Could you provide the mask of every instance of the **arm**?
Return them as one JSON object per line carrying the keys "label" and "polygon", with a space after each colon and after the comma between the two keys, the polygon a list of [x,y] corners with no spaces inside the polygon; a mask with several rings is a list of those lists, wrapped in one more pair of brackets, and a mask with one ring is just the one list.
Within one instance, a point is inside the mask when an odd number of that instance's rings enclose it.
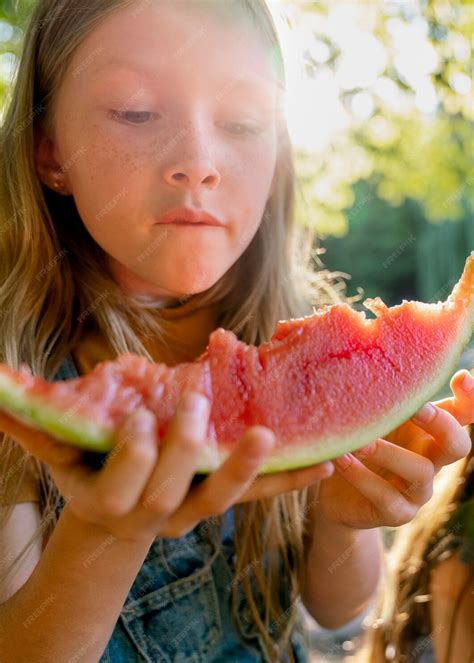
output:
{"label": "arm", "polygon": [[465,374],[461,372],[450,380],[455,398],[448,401],[450,412],[443,401],[429,412],[428,419],[415,418],[415,423],[408,421],[390,434],[391,441],[379,438],[362,449],[335,460],[336,473],[308,490],[308,534],[305,543],[306,562],[302,588],[302,599],[310,614],[323,626],[335,628],[352,619],[367,606],[380,581],[383,552],[383,547],[378,528],[382,526],[398,527],[413,519],[421,506],[429,500],[433,492],[433,477],[441,467],[466,456],[472,446],[469,436],[459,423],[472,421],[474,392],[462,392],[461,379]]}
{"label": "arm", "polygon": [[39,562],[25,584],[7,601],[0,605],[0,660],[6,663],[45,663],[53,660],[66,661],[80,653],[83,663],[97,663],[109,640],[129,590],[153,541],[152,537],[148,543],[123,541],[112,536],[99,526],[79,521],[66,505]]}
{"label": "arm", "polygon": [[[0,528],[0,604],[7,601],[10,597],[18,591],[32,573],[41,556],[42,544],[41,540],[37,539],[28,552],[17,566],[15,572],[5,577],[4,574],[7,568],[26,546],[40,524],[41,516],[39,505],[35,502],[14,503],[11,513]],[[7,510],[6,505],[0,505],[0,518],[3,519]]]}
{"label": "arm", "polygon": [[[223,512],[237,501],[267,497],[266,491],[281,492],[328,474],[318,467],[298,473],[287,472],[273,478],[275,483],[257,486],[256,474],[272,449],[274,437],[258,426],[250,428],[234,451],[219,468],[198,485],[190,487],[208,424],[208,412],[192,414],[179,406],[164,438],[160,440],[158,455],[157,422],[151,412],[139,407],[118,432],[115,447],[100,470],[92,470],[81,463],[81,452],[27,428],[12,418],[0,413],[0,424],[28,451],[48,464],[53,479],[62,495],[68,496],[68,501],[43,552],[17,575],[0,603],[0,662],[5,663],[43,663],[80,659],[84,663],[97,663],[109,640],[127,595],[156,536],[177,538],[190,531],[199,521]],[[8,548],[16,551],[24,540],[8,534]],[[16,523],[12,526],[14,535],[23,524]]]}
{"label": "arm", "polygon": [[306,554],[305,575],[303,581],[302,601],[311,616],[324,628],[337,629],[356,617],[373,599],[380,581],[381,575],[383,548],[382,540],[378,529],[358,530],[342,524],[330,523],[323,524],[319,521],[312,526],[313,537]]}

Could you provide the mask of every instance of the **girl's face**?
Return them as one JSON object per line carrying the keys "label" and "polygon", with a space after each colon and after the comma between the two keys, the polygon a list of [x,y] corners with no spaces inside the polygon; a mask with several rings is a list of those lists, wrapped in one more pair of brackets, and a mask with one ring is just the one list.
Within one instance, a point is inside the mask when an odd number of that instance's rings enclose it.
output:
{"label": "girl's face", "polygon": [[[124,289],[132,293],[153,294],[164,303],[179,297],[207,290],[230,268],[249,245],[258,228],[269,196],[277,158],[277,110],[280,90],[266,48],[250,24],[227,20],[194,2],[143,2],[108,16],[76,50],[56,98],[54,132],[50,146],[52,162],[64,169],[66,181],[87,231],[107,253],[111,270]],[[223,223],[222,227],[202,226],[156,225],[158,218],[180,206],[209,212]]]}

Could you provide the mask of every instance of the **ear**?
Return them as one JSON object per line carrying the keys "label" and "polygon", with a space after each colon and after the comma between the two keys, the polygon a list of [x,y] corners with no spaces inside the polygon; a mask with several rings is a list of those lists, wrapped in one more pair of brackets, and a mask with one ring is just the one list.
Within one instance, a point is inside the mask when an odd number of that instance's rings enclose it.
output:
{"label": "ear", "polygon": [[46,134],[41,127],[37,126],[34,129],[34,143],[35,147],[34,151],[36,170],[39,178],[41,182],[56,192],[67,195],[71,193],[68,179],[65,170],[56,158],[56,148],[52,140]]}

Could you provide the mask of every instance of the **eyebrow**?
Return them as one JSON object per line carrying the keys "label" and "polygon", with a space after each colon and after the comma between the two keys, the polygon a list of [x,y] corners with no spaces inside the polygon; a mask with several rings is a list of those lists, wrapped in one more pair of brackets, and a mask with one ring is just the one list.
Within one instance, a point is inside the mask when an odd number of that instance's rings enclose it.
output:
{"label": "eyebrow", "polygon": [[[112,68],[117,67],[134,71],[141,74],[145,74],[151,77],[158,75],[159,71],[148,64],[142,63],[135,63],[123,58],[116,57],[106,61],[105,63],[101,63],[91,70],[91,74],[95,75],[105,73]],[[238,88],[243,89],[261,89],[269,86],[272,84],[270,80],[263,79],[253,76],[242,76],[235,79],[229,79],[229,72],[223,72],[219,79],[223,81],[222,90],[230,90]]]}

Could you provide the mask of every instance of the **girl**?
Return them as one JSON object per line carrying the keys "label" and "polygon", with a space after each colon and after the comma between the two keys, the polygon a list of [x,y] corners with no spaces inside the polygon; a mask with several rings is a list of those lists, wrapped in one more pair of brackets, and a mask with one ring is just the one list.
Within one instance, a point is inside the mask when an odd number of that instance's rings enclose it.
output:
{"label": "girl", "polygon": [[[247,343],[258,344],[269,337],[279,319],[311,314],[313,305],[344,300],[337,275],[315,274],[296,240],[292,217],[294,182],[291,147],[283,115],[284,71],[275,27],[264,1],[196,2],[40,0],[33,13],[1,135],[1,230],[0,254],[1,360],[16,368],[25,363],[48,380],[86,374],[98,362],[128,351],[171,364],[195,358],[204,350],[210,331],[220,326],[231,330]],[[208,419],[209,403],[194,392],[185,397],[158,452],[154,415],[140,408],[124,425],[104,466],[91,468],[82,454],[2,416],[2,531],[1,661],[305,661],[308,656],[297,619],[298,598],[321,625],[334,628],[352,619],[373,600],[380,578],[380,525],[407,523],[430,497],[434,472],[468,453],[471,444],[461,424],[472,410],[472,398],[461,387],[464,372],[457,374],[448,408],[424,407],[415,423],[398,428],[397,444],[379,439],[366,449],[370,462],[349,454],[333,463],[267,477],[256,476],[276,440],[270,429],[252,426],[222,468],[199,483],[192,476]],[[192,219],[214,225],[161,224],[170,211],[174,220]]]}
{"label": "girl", "polygon": [[[408,663],[472,663],[474,659],[474,631],[473,627],[474,599],[474,447],[468,456],[446,469],[438,479],[438,487],[433,498],[407,526],[398,530],[390,556],[393,564],[386,590],[379,598],[371,629],[367,632],[367,642],[360,656],[361,663],[379,663],[387,661],[404,661]],[[474,440],[474,427],[470,426],[470,436]]]}

